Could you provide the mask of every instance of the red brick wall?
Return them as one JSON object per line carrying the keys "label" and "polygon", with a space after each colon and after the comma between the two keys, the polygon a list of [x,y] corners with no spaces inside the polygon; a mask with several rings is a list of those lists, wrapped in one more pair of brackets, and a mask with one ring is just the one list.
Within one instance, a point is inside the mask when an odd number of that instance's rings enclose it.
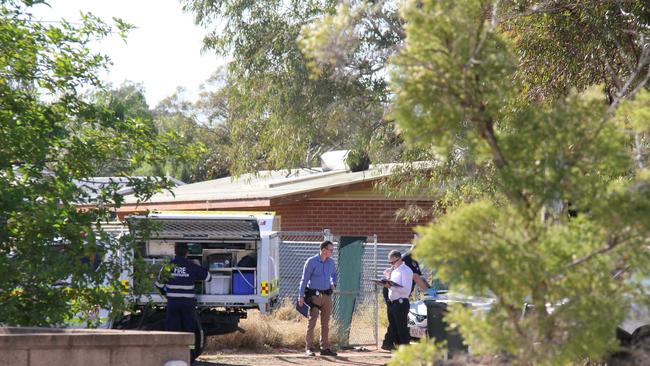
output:
{"label": "red brick wall", "polygon": [[[410,243],[414,235],[412,228],[418,225],[418,223],[407,224],[395,218],[395,211],[408,205],[416,204],[424,209],[430,209],[432,203],[424,201],[415,202],[411,201],[356,200],[355,200],[311,200],[293,204],[279,205],[262,208],[251,208],[246,210],[274,211],[281,216],[281,229],[285,231],[319,231],[330,228],[335,235],[368,235],[377,234],[379,243]],[[420,222],[426,223],[427,219]]]}

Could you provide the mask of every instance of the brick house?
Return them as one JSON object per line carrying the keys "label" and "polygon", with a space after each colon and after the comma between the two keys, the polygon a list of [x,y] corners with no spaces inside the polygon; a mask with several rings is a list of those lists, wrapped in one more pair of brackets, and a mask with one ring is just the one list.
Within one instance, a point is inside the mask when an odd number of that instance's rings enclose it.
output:
{"label": "brick house", "polygon": [[396,219],[396,210],[415,205],[427,210],[434,203],[427,198],[397,199],[387,198],[373,189],[373,184],[390,175],[396,164],[371,166],[368,170],[353,172],[346,169],[325,170],[321,169],[307,169],[272,171],[263,171],[256,174],[246,174],[236,178],[230,177],[184,185],[174,188],[173,195],[168,192],[155,195],[147,202],[137,203],[133,197],[126,196],[125,203],[118,211],[119,217],[151,210],[163,210],[272,211],[281,216],[281,228],[285,231],[320,231],[326,228],[338,235],[378,235],[378,241],[384,243],[410,243],[414,235],[412,228],[425,221],[409,223]]}

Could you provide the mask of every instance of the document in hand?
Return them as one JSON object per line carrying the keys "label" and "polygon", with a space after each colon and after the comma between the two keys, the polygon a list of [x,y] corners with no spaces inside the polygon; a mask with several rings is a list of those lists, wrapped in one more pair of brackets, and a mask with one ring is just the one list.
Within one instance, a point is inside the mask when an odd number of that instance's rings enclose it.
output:
{"label": "document in hand", "polygon": [[303,316],[308,317],[310,309],[310,307],[307,303],[306,301],[303,305],[304,306],[300,306],[298,300],[296,303],[296,310],[302,314]]}
{"label": "document in hand", "polygon": [[371,281],[380,286],[382,286],[385,284],[389,284],[393,287],[402,287],[402,286],[386,278],[378,278],[380,279],[375,279],[371,280]]}

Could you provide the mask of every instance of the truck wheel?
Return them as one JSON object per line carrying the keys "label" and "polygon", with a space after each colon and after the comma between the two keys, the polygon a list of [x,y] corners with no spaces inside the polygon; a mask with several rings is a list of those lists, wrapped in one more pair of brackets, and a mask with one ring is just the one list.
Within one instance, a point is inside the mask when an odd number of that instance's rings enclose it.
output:
{"label": "truck wheel", "polygon": [[164,324],[165,316],[164,312],[158,311],[152,312],[142,312],[125,315],[113,322],[112,329],[128,329],[155,330],[164,330],[165,322]]}
{"label": "truck wheel", "polygon": [[616,332],[616,338],[621,346],[626,347],[631,345],[633,336],[627,332],[619,327],[617,327]]}
{"label": "truck wheel", "polygon": [[198,316],[196,318],[197,323],[195,330],[195,340],[194,347],[191,352],[191,362],[193,362],[200,356],[203,351],[205,346],[206,336],[205,331],[202,326],[201,322]]}
{"label": "truck wheel", "polygon": [[638,329],[633,333],[631,342],[633,345],[637,345],[643,343],[644,343],[650,340],[650,326],[646,325]]}
{"label": "truck wheel", "polygon": [[125,315],[119,318],[113,322],[111,328],[114,329],[132,329],[133,318],[135,318],[133,316],[129,314],[130,315]]}

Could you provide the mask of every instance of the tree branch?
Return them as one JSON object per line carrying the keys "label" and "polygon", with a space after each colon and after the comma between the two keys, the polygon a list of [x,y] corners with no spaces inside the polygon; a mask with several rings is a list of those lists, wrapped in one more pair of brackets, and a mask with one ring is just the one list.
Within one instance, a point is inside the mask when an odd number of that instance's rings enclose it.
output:
{"label": "tree branch", "polygon": [[586,255],[580,258],[574,260],[568,264],[563,267],[559,273],[552,277],[550,281],[557,281],[564,273],[573,268],[589,261],[595,258],[600,255],[610,252],[620,246],[626,243],[625,241],[616,236],[611,238],[607,241],[606,245],[597,250]]}

